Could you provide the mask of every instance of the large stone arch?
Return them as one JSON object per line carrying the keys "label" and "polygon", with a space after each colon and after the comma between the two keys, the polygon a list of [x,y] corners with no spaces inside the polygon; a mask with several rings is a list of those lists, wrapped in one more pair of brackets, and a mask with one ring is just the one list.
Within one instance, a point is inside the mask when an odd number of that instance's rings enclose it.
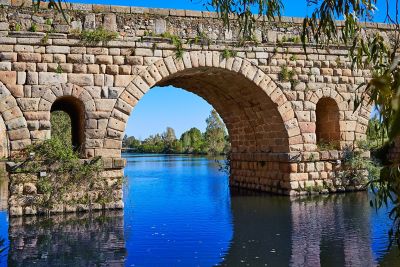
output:
{"label": "large stone arch", "polygon": [[9,143],[8,148],[7,156],[12,156],[19,153],[20,150],[31,144],[31,137],[27,125],[25,118],[15,98],[4,84],[0,81],[0,113],[5,126],[7,142]]}
{"label": "large stone arch", "polygon": [[154,86],[174,85],[192,92],[206,99],[220,114],[227,126],[231,139],[233,152],[247,153],[286,152],[303,150],[303,141],[297,119],[290,103],[279,87],[257,66],[248,60],[238,57],[234,57],[226,59],[218,52],[205,52],[194,51],[185,53],[181,59],[171,56],[160,60],[149,66],[132,80],[121,93],[112,112],[107,128],[106,140],[122,139],[128,117],[135,105],[148,90]]}

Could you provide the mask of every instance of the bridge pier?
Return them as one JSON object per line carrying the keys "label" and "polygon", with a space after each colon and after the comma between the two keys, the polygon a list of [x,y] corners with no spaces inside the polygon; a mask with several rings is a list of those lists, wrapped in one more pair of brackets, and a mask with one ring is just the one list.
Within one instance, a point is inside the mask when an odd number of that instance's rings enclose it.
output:
{"label": "bridge pier", "polygon": [[[236,187],[285,195],[296,195],[326,193],[365,190],[366,176],[364,180],[352,180],[345,177],[343,173],[343,165],[342,160],[344,151],[331,150],[326,151],[303,153],[258,154],[237,154],[232,155],[232,165],[231,170],[230,185]],[[364,152],[363,156],[369,159],[369,152]]]}

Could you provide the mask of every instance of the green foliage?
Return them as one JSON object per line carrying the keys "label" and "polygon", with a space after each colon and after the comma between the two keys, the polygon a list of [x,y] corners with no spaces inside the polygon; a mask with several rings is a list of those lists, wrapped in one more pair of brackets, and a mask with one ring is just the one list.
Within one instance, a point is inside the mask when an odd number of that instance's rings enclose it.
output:
{"label": "green foliage", "polygon": [[249,37],[253,35],[253,31],[256,23],[257,18],[253,15],[252,10],[258,10],[258,15],[262,15],[266,16],[270,20],[275,20],[275,16],[280,17],[283,5],[281,0],[232,0],[228,1],[224,0],[213,0],[207,3],[219,13],[220,17],[226,27],[230,28],[231,22],[231,15],[235,15],[237,19],[237,23],[239,24],[239,28],[240,34],[244,37]]}
{"label": "green foliage", "polygon": [[211,114],[206,120],[207,125],[206,129],[205,134],[206,147],[208,154],[217,155],[223,153],[226,147],[226,129],[225,125],[215,110],[212,110]]}
{"label": "green foliage", "polygon": [[374,147],[377,147],[382,145],[382,143],[386,142],[388,139],[387,132],[385,128],[386,127],[382,127],[381,123],[377,117],[373,117],[375,118],[370,119],[368,123],[367,134],[367,139],[369,143],[373,143]]}
{"label": "green foliage", "polygon": [[[22,162],[12,171],[16,172],[41,173],[37,181],[37,188],[39,194],[37,198],[38,204],[43,211],[48,212],[56,205],[61,203],[66,204],[72,204],[77,203],[84,204],[99,203],[102,201],[111,201],[114,199],[113,190],[120,185],[104,186],[104,178],[100,176],[103,169],[101,158],[97,157],[89,160],[81,160],[79,154],[72,145],[71,140],[71,125],[69,117],[65,112],[56,111],[51,113],[52,136],[50,139],[36,143],[26,148],[21,156]],[[93,194],[93,190],[99,192],[99,195]]]}
{"label": "green foliage", "polygon": [[318,149],[321,151],[338,150],[340,147],[340,143],[337,141],[330,141],[320,140],[317,144]]}
{"label": "green foliage", "polygon": [[36,23],[32,23],[29,29],[27,29],[31,32],[37,32],[38,28],[37,24]]}
{"label": "green foliage", "polygon": [[98,28],[94,30],[86,30],[82,31],[79,35],[79,37],[82,43],[88,45],[94,45],[99,43],[100,42],[107,43],[110,41],[114,40],[118,37],[118,33],[116,32],[110,31],[105,29],[101,27]]}
{"label": "green foliage", "polygon": [[296,74],[294,70],[290,70],[285,66],[284,65],[281,69],[280,73],[278,75],[279,80],[283,82],[289,82],[291,83],[291,87],[294,88],[299,83],[298,79],[295,78]]}
{"label": "green foliage", "polygon": [[56,73],[61,74],[63,73],[63,70],[60,64],[58,64],[56,71]]}
{"label": "green foliage", "polygon": [[176,141],[177,141],[174,129],[170,127],[167,127],[166,131],[162,134],[162,138],[164,146],[164,153],[171,153],[175,151],[176,145]]}
{"label": "green foliage", "polygon": [[296,61],[297,60],[297,56],[293,54],[292,56],[291,54],[290,60],[292,61]]}
{"label": "green foliage", "polygon": [[233,50],[225,49],[224,48],[222,55],[223,58],[226,59],[233,57],[235,57],[237,54],[237,52]]}
{"label": "green foliage", "polygon": [[52,138],[55,138],[59,140],[63,140],[67,146],[72,146],[72,136],[71,119],[69,115],[66,112],[62,111],[55,111],[51,112],[51,121],[52,128],[51,130]]}
{"label": "green foliage", "polygon": [[[68,203],[70,199],[67,195],[73,192],[78,192],[84,190],[83,195],[89,197],[88,192],[92,189],[95,182],[101,178],[99,174],[102,169],[100,158],[95,158],[82,163],[78,154],[69,143],[57,137],[52,138],[30,146],[25,151],[23,157],[24,161],[13,171],[17,172],[42,173],[38,179],[37,186],[39,195],[37,200],[40,207],[45,210],[51,210],[57,203]],[[106,188],[101,192],[105,195],[111,195]],[[95,199],[88,198],[88,202],[94,202]]]}
{"label": "green foliage", "polygon": [[48,33],[44,34],[46,35],[41,39],[41,44],[45,45],[46,44],[48,43],[49,37]]}
{"label": "green foliage", "polygon": [[290,72],[286,66],[283,66],[281,69],[281,70],[278,76],[279,76],[279,80],[282,81],[289,81],[293,78],[294,74],[291,70]]}
{"label": "green foliage", "polygon": [[53,19],[47,18],[45,22],[47,26],[48,24],[50,27],[53,23]]}
{"label": "green foliage", "polygon": [[176,153],[199,154],[210,154],[214,155],[225,154],[230,150],[229,140],[224,123],[222,121],[216,111],[212,111],[210,115],[207,119],[207,128],[204,134],[199,129],[193,128],[183,133],[179,139],[176,138],[174,130],[168,126],[164,133],[160,134],[152,135],[142,141],[139,140],[134,137],[129,137],[125,136],[123,140],[123,147],[127,148],[131,151],[141,153]]}
{"label": "green foliage", "polygon": [[199,129],[195,128],[191,128],[191,129],[185,132],[181,135],[180,141],[182,145],[182,152],[192,154],[190,153],[200,154],[204,154],[205,142],[203,135]]}
{"label": "green foliage", "polygon": [[[381,167],[379,163],[373,159],[366,158],[363,154],[364,150],[357,150],[349,148],[345,148],[343,157],[342,158],[342,170],[341,177],[343,182],[353,185],[358,184],[365,184],[369,181],[371,181],[379,177]],[[365,179],[367,175],[367,180]]]}
{"label": "green foliage", "polygon": [[289,37],[283,36],[281,40],[282,43],[288,42],[291,43],[299,44],[301,42],[301,38],[299,36]]}
{"label": "green foliage", "polygon": [[16,32],[21,31],[21,24],[20,23],[16,23],[14,26],[14,31],[18,31]]}

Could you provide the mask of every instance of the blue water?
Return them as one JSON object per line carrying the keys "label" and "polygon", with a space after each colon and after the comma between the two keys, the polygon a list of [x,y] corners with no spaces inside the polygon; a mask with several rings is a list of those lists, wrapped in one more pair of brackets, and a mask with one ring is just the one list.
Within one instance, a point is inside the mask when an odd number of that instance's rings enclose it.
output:
{"label": "blue water", "polygon": [[227,175],[219,171],[215,160],[204,157],[173,155],[146,155],[124,154],[128,162],[125,172],[127,180],[124,190],[125,210],[90,214],[75,214],[55,216],[49,219],[38,217],[8,219],[6,211],[0,211],[0,235],[10,247],[0,255],[0,266],[68,266],[377,266],[400,266],[400,259],[397,247],[388,251],[387,231],[390,226],[385,208],[377,212],[369,206],[368,194],[364,192],[291,199],[284,196],[276,196],[229,189]]}

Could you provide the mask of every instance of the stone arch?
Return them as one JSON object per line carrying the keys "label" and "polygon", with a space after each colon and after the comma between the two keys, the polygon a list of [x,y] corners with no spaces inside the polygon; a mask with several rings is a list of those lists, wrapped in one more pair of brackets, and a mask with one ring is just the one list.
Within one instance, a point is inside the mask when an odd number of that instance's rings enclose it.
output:
{"label": "stone arch", "polygon": [[7,147],[7,156],[12,156],[18,153],[22,149],[31,144],[30,134],[27,125],[25,118],[15,98],[4,84],[0,82],[0,113],[5,126],[6,139]]}
{"label": "stone arch", "polygon": [[323,97],[317,102],[316,107],[316,139],[317,143],[330,143],[338,148],[340,144],[340,125],[339,123],[340,119],[339,108],[335,100],[329,97]]}
{"label": "stone arch", "polygon": [[354,141],[354,132],[356,127],[357,115],[351,111],[349,111],[350,99],[345,97],[349,95],[344,96],[335,90],[327,87],[327,88],[320,89],[313,91],[311,91],[306,95],[305,100],[310,102],[309,109],[311,112],[311,123],[313,124],[313,128],[315,132],[315,145],[317,142],[317,136],[316,132],[317,124],[317,105],[321,99],[329,99],[335,103],[338,107],[339,119],[339,130],[340,134],[339,138],[340,148],[344,147],[348,145],[353,145]]}
{"label": "stone arch", "polygon": [[[92,125],[90,120],[93,116],[93,112],[96,110],[96,106],[94,98],[86,88],[75,85],[71,83],[67,83],[63,84],[54,84],[44,87],[39,88],[36,96],[40,98],[38,112],[49,112],[49,120],[51,111],[57,111],[62,110],[69,114],[71,119],[72,127],[73,144],[80,147],[84,155],[86,155],[87,142],[86,131],[98,127]],[[46,136],[51,137],[50,130]]]}
{"label": "stone arch", "polygon": [[[286,152],[303,150],[303,143],[298,122],[291,104],[278,86],[255,64],[245,59],[238,57],[224,59],[219,52],[207,52],[194,51],[184,53],[182,60],[172,56],[162,59],[147,67],[145,71],[134,77],[120,95],[113,110],[107,126],[106,140],[122,139],[128,117],[135,105],[148,90],[156,85],[162,86],[173,85],[191,91],[207,100],[220,114],[227,126],[231,139],[233,152],[245,153]],[[203,89],[208,87],[208,91]]]}

